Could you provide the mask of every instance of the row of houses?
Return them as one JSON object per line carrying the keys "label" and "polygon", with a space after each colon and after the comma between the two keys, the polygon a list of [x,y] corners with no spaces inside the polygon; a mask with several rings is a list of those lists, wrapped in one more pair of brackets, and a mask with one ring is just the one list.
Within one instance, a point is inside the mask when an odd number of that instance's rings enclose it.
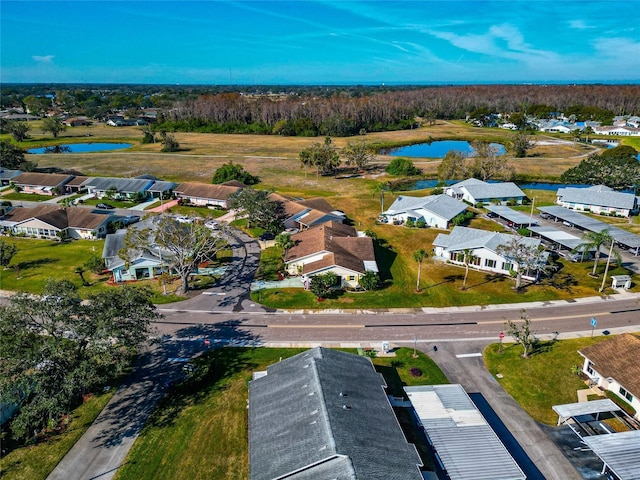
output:
{"label": "row of houses", "polygon": [[12,234],[45,239],[57,239],[61,237],[75,239],[93,239],[106,237],[108,224],[121,218],[114,215],[98,213],[94,213],[91,209],[80,207],[64,207],[57,205],[41,204],[32,208],[20,207],[15,207],[5,212],[0,221],[0,227],[4,230],[11,231]]}

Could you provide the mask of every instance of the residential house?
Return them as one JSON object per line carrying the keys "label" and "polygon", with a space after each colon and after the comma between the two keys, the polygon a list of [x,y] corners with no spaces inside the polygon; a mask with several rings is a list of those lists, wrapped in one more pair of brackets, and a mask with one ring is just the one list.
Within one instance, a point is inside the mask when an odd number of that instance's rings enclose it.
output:
{"label": "residential house", "polygon": [[285,229],[302,230],[328,222],[343,223],[346,217],[344,213],[334,209],[324,198],[299,199],[295,199],[272,193],[269,197],[271,201],[281,202],[284,208],[286,217],[284,223]]}
{"label": "residential house", "polygon": [[20,190],[23,193],[46,195],[58,195],[64,193],[64,186],[74,178],[74,175],[70,174],[43,173],[33,172],[25,172],[13,178],[13,182]]}
{"label": "residential house", "polygon": [[267,372],[254,372],[254,378],[249,384],[248,423],[249,449],[249,480],[273,480],[277,479],[304,480],[312,479],[387,480],[391,479],[423,480],[420,470],[422,463],[414,445],[407,442],[384,389],[386,384],[381,374],[376,372],[369,358],[331,349],[316,347],[267,367]]}
{"label": "residential house", "polygon": [[354,228],[335,221],[330,221],[292,235],[291,239],[295,245],[289,249],[285,257],[285,267],[290,275],[301,275],[305,284],[312,276],[332,272],[337,275],[340,286],[355,288],[359,287],[359,279],[367,271],[378,272],[378,267],[376,262],[372,239],[366,236],[360,236]]}
{"label": "residential house", "polygon": [[228,209],[228,197],[248,186],[236,181],[232,181],[221,184],[189,183],[182,183],[175,187],[173,191],[177,198],[183,203],[187,203],[198,206],[202,206],[215,207],[224,209]]}
{"label": "residential house", "polygon": [[[433,243],[435,258],[459,265],[464,265],[464,250],[471,250],[473,258],[469,266],[477,270],[508,275],[513,271],[518,271],[518,265],[505,254],[500,252],[500,246],[508,244],[513,237],[512,235],[496,232],[486,231],[467,227],[455,226],[449,234],[438,234]],[[522,237],[521,242],[528,246],[537,247],[541,246],[541,240],[537,238]],[[522,272],[522,278],[531,280],[537,278],[537,272],[526,272]]]}
{"label": "residential house", "polygon": [[86,117],[72,117],[65,119],[63,122],[66,126],[70,127],[87,126],[92,124],[90,123],[92,123],[90,119]]}
{"label": "residential house", "polygon": [[640,136],[640,128],[628,126],[601,126],[593,129],[595,134],[604,135],[629,136]]}
{"label": "residential house", "polygon": [[130,126],[141,126],[148,125],[147,121],[141,118],[127,119],[121,116],[112,116],[107,119],[106,125],[117,127]]}
{"label": "residential house", "polygon": [[444,193],[456,199],[461,200],[473,205],[488,203],[501,204],[512,203],[521,204],[526,196],[524,192],[513,182],[494,182],[490,183],[473,178],[471,178],[452,185],[446,188]]}
{"label": "residential house", "polygon": [[15,178],[23,173],[21,170],[7,169],[0,166],[0,186],[6,186],[15,181]]}
{"label": "residential house", "polygon": [[604,185],[598,185],[585,188],[566,187],[558,189],[556,203],[565,208],[580,211],[589,211],[596,214],[605,214],[626,217],[638,213],[638,197],[631,193],[625,193],[616,191]]}
{"label": "residential house", "polygon": [[423,197],[399,196],[393,203],[381,216],[385,219],[387,223],[400,224],[404,224],[409,220],[416,222],[423,221],[427,226],[444,229],[447,229],[452,219],[458,215],[465,212],[467,208],[466,204],[449,196],[444,194]]}
{"label": "residential house", "polygon": [[153,183],[151,187],[147,190],[148,194],[153,198],[159,198],[168,199],[172,197],[173,193],[173,189],[177,184],[173,182],[165,181],[160,181],[158,180]]}
{"label": "residential house", "polygon": [[[154,278],[163,272],[166,267],[166,262],[169,257],[170,253],[159,248],[149,250],[145,249],[135,250],[133,249],[129,251],[130,257],[127,262],[119,256],[119,252],[125,247],[125,238],[127,231],[126,229],[120,229],[113,233],[106,236],[102,257],[104,260],[106,269],[112,272],[114,282],[119,283],[123,282]],[[151,221],[144,220],[130,227],[139,229],[148,228],[152,228]]]}
{"label": "residential house", "polygon": [[613,392],[635,409],[635,417],[640,419],[640,337],[630,333],[624,333],[577,351],[584,358],[583,371],[591,380],[595,384],[604,390]]}
{"label": "residential house", "polygon": [[84,239],[93,239],[106,237],[107,231],[107,225],[117,218],[112,215],[93,213],[91,209],[79,207],[61,207],[57,205],[41,204],[33,208],[15,207],[5,214],[0,223],[3,228],[8,229],[14,234],[22,234],[32,237],[52,239],[58,238],[62,231],[67,238]]}
{"label": "residential house", "polygon": [[576,130],[581,130],[580,126],[566,121],[552,120],[542,120],[537,123],[538,130],[542,132],[555,133],[564,133],[566,134]]}
{"label": "residential house", "polygon": [[149,197],[148,190],[154,184],[153,180],[148,179],[104,177],[93,177],[88,180],[82,185],[87,188],[88,193],[100,198],[108,197],[112,194],[115,199],[131,199],[140,194],[144,198]]}
{"label": "residential house", "polygon": [[90,178],[90,177],[78,175],[72,179],[64,185],[65,193],[68,194],[73,193],[77,193],[82,191],[86,191],[86,186],[84,185]]}

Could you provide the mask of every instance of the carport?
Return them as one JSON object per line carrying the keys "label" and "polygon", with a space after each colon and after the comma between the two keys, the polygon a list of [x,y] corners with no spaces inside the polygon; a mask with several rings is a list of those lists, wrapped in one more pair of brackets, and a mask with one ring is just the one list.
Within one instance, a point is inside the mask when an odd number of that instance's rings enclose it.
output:
{"label": "carport", "polygon": [[526,480],[525,475],[497,435],[460,384],[451,385],[431,385],[403,387],[406,392],[429,442],[433,447],[438,461],[451,480]]}
{"label": "carport", "polygon": [[538,222],[529,215],[526,215],[509,207],[500,205],[488,205],[484,208],[505,220],[512,223],[515,227],[519,228],[531,225],[536,225]]}
{"label": "carport", "polygon": [[[558,425],[567,425],[580,439],[603,463],[602,474],[608,471],[615,475],[619,480],[640,480],[640,430],[638,430],[638,422],[631,417],[610,399],[560,405],[551,407],[559,416]],[[615,419],[630,430],[621,432],[617,432],[603,421],[611,418]]]}
{"label": "carport", "polygon": [[609,224],[595,219],[583,214],[558,206],[547,206],[545,207],[538,207],[539,210],[554,217],[556,221],[563,221],[582,230],[597,232],[607,229],[617,244],[634,251],[636,257],[640,251],[640,236]]}
{"label": "carport", "polygon": [[583,242],[580,238],[576,236],[564,231],[551,226],[533,226],[528,229],[534,233],[547,241],[560,246],[570,251],[572,251]]}

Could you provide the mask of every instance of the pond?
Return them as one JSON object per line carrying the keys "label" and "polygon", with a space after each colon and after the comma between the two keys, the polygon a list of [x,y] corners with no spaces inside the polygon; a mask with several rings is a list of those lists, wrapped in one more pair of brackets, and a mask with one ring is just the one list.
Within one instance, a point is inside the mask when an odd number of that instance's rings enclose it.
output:
{"label": "pond", "polygon": [[[467,155],[475,153],[473,149],[468,141],[454,140],[446,140],[444,141],[436,141],[417,144],[395,148],[385,149],[382,153],[392,156],[399,156],[425,158],[442,158],[451,150],[457,151]],[[499,155],[506,153],[506,148],[502,145],[498,143],[489,144],[497,149]]]}
{"label": "pond", "polygon": [[[92,152],[116,150],[128,148],[132,146],[132,144],[126,143],[76,143],[74,144],[57,145],[65,150],[63,153],[88,153]],[[52,147],[44,147],[40,148],[36,148],[27,150],[27,153],[32,154],[44,154],[46,149]]]}

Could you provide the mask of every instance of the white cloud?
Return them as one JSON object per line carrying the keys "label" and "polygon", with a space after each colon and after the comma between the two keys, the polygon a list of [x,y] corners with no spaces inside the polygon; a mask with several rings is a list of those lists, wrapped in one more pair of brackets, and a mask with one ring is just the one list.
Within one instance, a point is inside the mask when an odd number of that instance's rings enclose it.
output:
{"label": "white cloud", "polygon": [[569,23],[570,28],[581,30],[589,29],[594,28],[596,28],[590,25],[589,25],[583,20],[570,20]]}
{"label": "white cloud", "polygon": [[49,55],[43,56],[33,55],[32,58],[35,61],[39,63],[45,64],[49,64],[53,63],[53,59],[56,55]]}

